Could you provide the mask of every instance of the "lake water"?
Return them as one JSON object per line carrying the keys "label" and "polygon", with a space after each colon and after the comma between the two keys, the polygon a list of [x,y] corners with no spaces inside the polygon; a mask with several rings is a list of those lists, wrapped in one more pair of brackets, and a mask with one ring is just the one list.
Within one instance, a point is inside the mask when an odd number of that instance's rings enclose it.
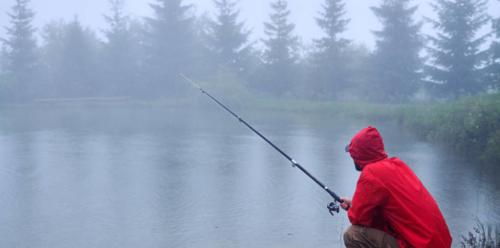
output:
{"label": "lake water", "polygon": [[[350,225],[344,211],[332,218],[325,207],[331,200],[326,193],[259,138],[227,114],[214,107],[205,110],[150,107],[85,107],[41,107],[37,109],[13,108],[0,110],[0,247],[342,247],[342,232]],[[403,159],[411,166],[437,200],[457,241],[459,236],[474,226],[475,218],[496,223],[500,223],[500,173],[484,173],[476,164],[459,162],[452,154],[431,144],[420,142],[409,131],[387,124],[317,115],[239,110],[240,114],[339,195],[351,197],[358,175],[344,147],[359,129],[370,124],[376,125],[384,137],[388,153]]]}

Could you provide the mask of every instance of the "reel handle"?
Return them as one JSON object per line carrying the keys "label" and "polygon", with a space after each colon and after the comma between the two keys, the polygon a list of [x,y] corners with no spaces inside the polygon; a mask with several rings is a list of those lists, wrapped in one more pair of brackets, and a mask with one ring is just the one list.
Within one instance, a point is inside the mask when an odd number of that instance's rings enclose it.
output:
{"label": "reel handle", "polygon": [[338,213],[340,212],[340,207],[336,202],[332,202],[328,204],[327,207],[329,211],[329,212],[333,217],[335,212]]}

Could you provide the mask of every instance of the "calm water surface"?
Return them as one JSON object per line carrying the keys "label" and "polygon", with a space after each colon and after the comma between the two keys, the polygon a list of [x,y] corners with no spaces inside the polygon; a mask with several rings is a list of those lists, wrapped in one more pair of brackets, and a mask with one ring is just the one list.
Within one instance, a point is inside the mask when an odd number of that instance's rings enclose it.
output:
{"label": "calm water surface", "polygon": [[[325,209],[330,197],[256,136],[226,114],[215,108],[202,111],[153,108],[72,108],[55,107],[35,109],[0,109],[0,247],[341,247],[343,230],[349,226],[345,212],[332,218]],[[500,177],[498,173],[485,173],[472,163],[461,163],[444,150],[430,144],[417,141],[410,132],[387,124],[331,117],[240,110],[245,118],[341,196],[352,196],[358,175],[348,155],[343,152],[345,145],[357,130],[369,124],[377,125],[385,139],[388,152],[407,161],[438,201],[456,240],[474,225],[475,218],[500,223]]]}

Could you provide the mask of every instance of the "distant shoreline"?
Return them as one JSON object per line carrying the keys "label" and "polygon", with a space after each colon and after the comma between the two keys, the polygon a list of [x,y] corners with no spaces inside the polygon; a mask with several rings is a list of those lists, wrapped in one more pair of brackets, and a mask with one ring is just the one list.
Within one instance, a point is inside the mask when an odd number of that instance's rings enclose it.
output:
{"label": "distant shoreline", "polygon": [[[365,119],[373,121],[388,121],[410,130],[423,140],[433,143],[443,145],[465,160],[473,160],[483,164],[499,165],[500,157],[500,94],[483,95],[463,98],[455,101],[447,102],[391,104],[381,103],[372,103],[352,100],[343,102],[306,100],[282,98],[250,97],[229,97],[222,101],[232,108],[241,110],[274,111],[282,111],[301,115],[316,114],[335,116],[342,118],[350,118]],[[69,98],[48,98],[34,100],[28,103],[8,104],[0,104],[0,110],[16,109],[79,108],[128,108],[144,107],[149,108],[207,109],[214,110],[218,108],[202,96],[193,96],[189,98],[138,99],[129,97],[91,97]]]}

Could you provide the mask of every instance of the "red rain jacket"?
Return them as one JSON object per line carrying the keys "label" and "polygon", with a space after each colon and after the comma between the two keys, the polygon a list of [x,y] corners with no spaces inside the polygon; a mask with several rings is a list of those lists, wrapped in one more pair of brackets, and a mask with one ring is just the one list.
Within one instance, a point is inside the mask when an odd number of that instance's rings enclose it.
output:
{"label": "red rain jacket", "polygon": [[353,138],[349,147],[349,152],[357,165],[362,171],[352,201],[352,206],[348,211],[349,220],[353,224],[378,229],[393,235],[398,241],[400,247],[413,247],[450,248],[452,239],[449,230],[436,202],[412,170],[401,160],[397,158],[387,158],[382,138],[376,128],[369,127],[362,130]]}

